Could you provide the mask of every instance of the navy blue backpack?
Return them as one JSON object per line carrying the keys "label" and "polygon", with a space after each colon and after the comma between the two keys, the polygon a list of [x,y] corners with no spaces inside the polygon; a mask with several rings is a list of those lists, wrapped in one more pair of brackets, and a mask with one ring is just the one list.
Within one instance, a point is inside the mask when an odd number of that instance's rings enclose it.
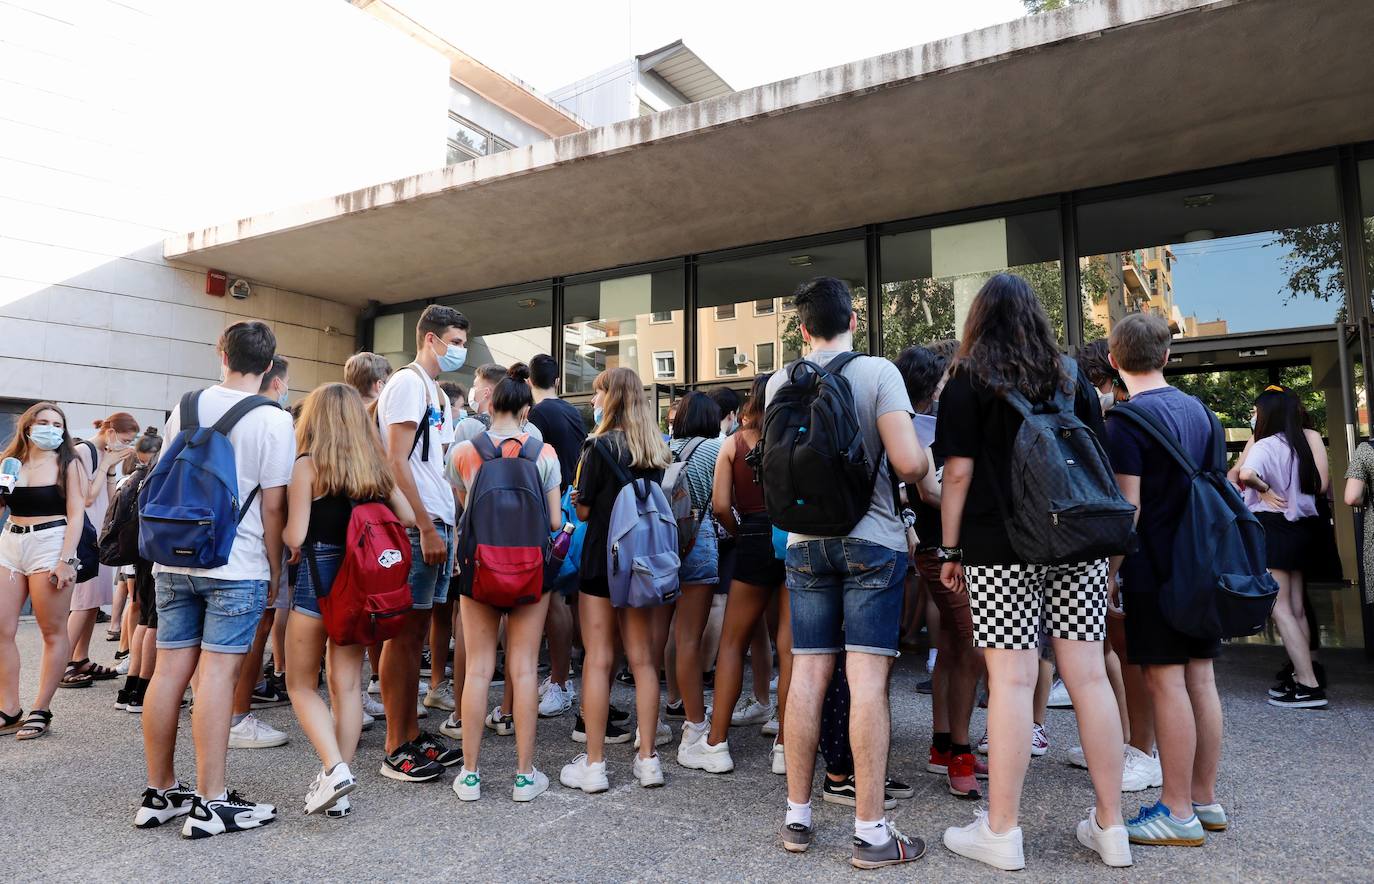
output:
{"label": "navy blue backpack", "polygon": [[190,391],[183,396],[179,405],[180,429],[146,479],[139,495],[139,554],[144,559],[167,566],[201,569],[219,568],[228,561],[238,526],[261,489],[257,487],[240,503],[235,455],[227,433],[250,411],[263,406],[279,407],[265,396],[249,396],[231,408],[211,427],[199,426],[198,401],[201,391]]}
{"label": "navy blue backpack", "polygon": [[1202,640],[1254,635],[1263,629],[1278,595],[1278,585],[1267,570],[1264,529],[1225,476],[1226,464],[1224,434],[1217,418],[1209,409],[1213,442],[1205,466],[1196,465],[1167,428],[1155,416],[1126,402],[1108,411],[1108,419],[1126,418],[1165,450],[1183,470],[1191,486],[1174,541],[1170,578],[1158,588],[1162,613],[1172,627],[1182,633]]}

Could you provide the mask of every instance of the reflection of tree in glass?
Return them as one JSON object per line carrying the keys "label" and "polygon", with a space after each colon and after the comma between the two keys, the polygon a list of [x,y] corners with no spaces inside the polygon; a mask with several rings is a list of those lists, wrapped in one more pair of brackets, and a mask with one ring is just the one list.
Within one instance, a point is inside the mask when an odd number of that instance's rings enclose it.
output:
{"label": "reflection of tree in glass", "polygon": [[[803,350],[804,341],[801,332],[798,313],[794,310],[789,310],[780,324],[780,339],[782,354],[778,362],[780,367],[794,360]],[[851,288],[854,310],[858,317],[854,337],[856,349],[867,351],[868,326],[866,286],[856,285]]]}
{"label": "reflection of tree in glass", "polygon": [[[1199,373],[1172,376],[1169,381],[1181,390],[1195,396],[1216,413],[1225,428],[1248,428],[1254,401],[1270,382],[1269,370],[1264,368]],[[1326,436],[1328,415],[1325,393],[1313,387],[1311,365],[1286,366],[1280,370],[1280,383],[1296,392],[1312,419],[1315,429]]]}
{"label": "reflection of tree in glass", "polygon": [[[1279,292],[1285,305],[1305,295],[1324,301],[1337,301],[1341,306],[1336,318],[1343,322],[1347,315],[1344,300],[1346,285],[1342,264],[1343,252],[1341,225],[1336,222],[1280,230],[1266,247],[1282,247],[1288,249],[1280,264],[1287,277],[1284,287]],[[1366,219],[1363,228],[1366,253],[1374,255],[1374,219]]]}

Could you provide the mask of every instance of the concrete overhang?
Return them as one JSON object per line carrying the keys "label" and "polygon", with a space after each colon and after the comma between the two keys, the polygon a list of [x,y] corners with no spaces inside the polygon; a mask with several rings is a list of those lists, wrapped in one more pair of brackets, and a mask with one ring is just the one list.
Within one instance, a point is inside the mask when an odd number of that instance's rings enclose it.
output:
{"label": "concrete overhang", "polygon": [[165,257],[340,300],[398,302],[862,225],[1374,139],[1374,58],[1366,45],[1374,27],[1374,2],[1327,0],[1098,0],[491,156],[165,240]]}

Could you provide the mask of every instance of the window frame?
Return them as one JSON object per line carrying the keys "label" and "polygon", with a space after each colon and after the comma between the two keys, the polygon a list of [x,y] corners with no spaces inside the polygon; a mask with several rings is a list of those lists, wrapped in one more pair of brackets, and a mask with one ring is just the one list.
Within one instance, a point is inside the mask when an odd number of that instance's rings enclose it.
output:
{"label": "window frame", "polygon": [[[716,347],[716,353],[717,357],[716,364],[716,373],[718,378],[732,377],[736,377],[740,375],[739,367],[734,360],[739,351],[737,346],[732,345],[724,347]],[[731,355],[728,363],[729,371],[722,370],[723,364],[721,357],[728,351]]]}
{"label": "window frame", "polygon": [[[656,380],[669,380],[677,377],[677,365],[676,356],[677,354],[675,350],[662,350],[658,351],[653,351],[652,355],[654,370],[654,376]],[[667,359],[669,366],[669,370],[665,372],[659,368],[659,359]]]}
{"label": "window frame", "polygon": [[[767,341],[765,342],[759,342],[754,345],[755,352],[754,358],[756,373],[773,372],[777,366],[777,346],[775,341]],[[760,355],[760,350],[765,347],[769,348],[770,356],[767,367],[764,367],[763,361]]]}

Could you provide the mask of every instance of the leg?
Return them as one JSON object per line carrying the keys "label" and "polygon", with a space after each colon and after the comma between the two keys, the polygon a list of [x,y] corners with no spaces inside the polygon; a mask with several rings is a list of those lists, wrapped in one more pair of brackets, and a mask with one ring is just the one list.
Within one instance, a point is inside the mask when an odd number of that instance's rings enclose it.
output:
{"label": "leg", "polygon": [[1145,667],[1145,675],[1155,713],[1156,732],[1164,781],[1161,799],[1175,817],[1185,820],[1191,813],[1192,783],[1197,737],[1192,706],[1185,679],[1185,665],[1150,665]]}
{"label": "leg", "polygon": [[200,656],[196,698],[192,714],[192,731],[195,748],[197,777],[196,785],[197,793],[204,798],[214,798],[224,793],[229,730],[236,685],[242,667],[244,653],[225,653],[206,650]]}
{"label": "leg", "polygon": [[1129,718],[1121,660],[1116,654],[1109,642],[1103,642],[1104,663],[1108,680],[1116,700],[1121,720],[1121,725],[1124,736],[1129,740]]}
{"label": "leg", "polygon": [[[663,662],[668,703],[672,704],[683,700],[679,682],[677,670],[678,660],[676,635],[678,618],[677,612],[680,607],[682,597],[667,606],[671,612],[669,633],[666,641]],[[685,594],[686,584],[683,588]]]}
{"label": "leg", "polygon": [[937,653],[935,669],[931,674],[932,731],[937,734],[951,732],[948,696],[950,681],[950,673],[955,664],[955,651],[949,639],[948,630],[942,629],[931,636],[936,642]]}
{"label": "leg", "polygon": [[455,606],[452,600],[434,606],[429,638],[431,657],[430,689],[436,690],[448,680],[446,673],[450,654],[449,647],[453,629],[453,610]]}
{"label": "leg", "polygon": [[727,601],[727,593],[713,593],[702,636],[701,651],[702,674],[714,671],[716,668]]}
{"label": "leg", "polygon": [[393,753],[403,745],[417,738],[419,733],[417,715],[417,691],[419,683],[420,654],[425,634],[428,630],[431,615],[428,609],[412,610],[401,633],[384,644],[381,660],[381,690],[387,725],[385,749],[388,754]]}
{"label": "leg", "polygon": [[662,645],[656,644],[654,616],[658,609],[625,608],[619,612],[627,660],[635,679],[637,722],[640,740],[639,758],[651,758],[655,753],[660,697],[658,674],[658,665],[662,658]]}
{"label": "leg", "polygon": [[548,643],[550,663],[550,681],[561,686],[566,684],[571,676],[571,660],[573,624],[572,613],[566,601],[561,593],[553,593],[549,600],[545,630]]}
{"label": "leg", "polygon": [[[149,786],[159,789],[169,788],[177,782],[174,765],[174,757],[180,707],[185,691],[198,664],[201,653],[198,647],[170,648],[158,649],[159,663],[144,698],[142,720]],[[202,702],[198,694],[197,707]]]}
{"label": "leg", "polygon": [[539,649],[547,618],[547,608],[551,602],[549,594],[544,594],[538,603],[514,609],[507,619],[506,682],[513,692],[512,709],[515,719],[515,732],[517,748],[517,773],[529,773],[533,771],[538,715],[538,663]]}
{"label": "leg", "polygon": [[131,581],[117,578],[114,583],[114,591],[111,610],[111,628],[120,631],[122,647],[125,636],[124,632],[126,605],[130,595],[130,585]]}
{"label": "leg", "polygon": [[[137,677],[141,671],[142,655],[142,648],[147,627],[131,624],[128,631],[122,638],[129,640],[129,661],[128,674]],[[130,603],[129,608],[131,610],[136,607],[136,603]]]}
{"label": "leg", "polygon": [[773,667],[772,662],[772,649],[765,620],[762,616],[756,621],[750,646],[750,666],[753,683],[753,696],[766,706],[768,704]]}
{"label": "leg", "polygon": [[1210,804],[1215,802],[1215,789],[1223,736],[1223,717],[1211,659],[1193,659],[1186,666],[1186,683],[1193,712],[1196,734],[1196,746],[1192,774],[1192,790],[1191,801],[1198,804]]}
{"label": "leg", "polygon": [[480,759],[487,712],[486,703],[491,679],[495,668],[497,641],[501,618],[501,611],[465,596],[460,596],[459,605],[462,610],[462,627],[464,631],[464,645],[467,651],[462,706],[464,769],[475,772],[480,771]]}
{"label": "leg", "polygon": [[[94,628],[96,616],[96,608],[70,612],[68,620],[68,631],[70,660],[82,660],[89,658],[89,643]],[[44,590],[40,587],[37,592],[41,594]],[[32,589],[32,582],[34,574],[30,579]],[[47,587],[51,591],[51,583]]]}
{"label": "leg", "polygon": [[787,798],[791,803],[804,804],[811,800],[812,785],[817,748],[820,741],[820,730],[822,703],[835,670],[836,655],[807,653],[794,655],[788,699],[788,738],[785,751],[787,774]]}
{"label": "leg", "polygon": [[734,580],[728,595],[724,619],[722,624],[720,647],[717,655],[715,688],[709,744],[714,746],[727,741],[732,714],[742,689],[743,655],[754,634],[755,626],[761,619],[771,594],[769,589]]}
{"label": "leg", "polygon": [[[451,656],[452,667],[454,674],[453,685],[454,689],[455,709],[461,710],[465,683],[466,661],[466,653],[461,616],[461,604],[453,604],[452,630],[451,634],[454,646]],[[458,717],[462,717],[460,711]]]}
{"label": "leg", "polygon": [[[989,699],[987,714],[989,742],[989,826],[994,833],[1005,833],[1017,825],[1021,793],[1030,757],[1031,727],[1038,669],[1036,649],[985,648],[984,654],[988,675]],[[1118,764],[1122,753],[1117,750]]]}
{"label": "leg", "polygon": [[[327,637],[323,621],[303,614],[289,618],[287,629],[288,658],[290,662],[286,670],[286,682],[294,713],[327,772],[343,759],[337,740],[335,719],[317,689],[320,667],[324,656]],[[331,681],[335,673],[331,666],[330,671]]]}
{"label": "leg", "polygon": [[288,644],[286,636],[291,616],[291,612],[289,608],[278,609],[274,615],[270,631],[270,637],[272,648],[272,656],[274,669],[277,674],[282,674],[287,670],[288,662]]}
{"label": "leg", "polygon": [[247,653],[235,655],[241,664],[232,695],[232,711],[235,716],[245,715],[251,711],[252,696],[262,675],[265,649],[271,636],[274,609],[266,608],[253,636],[251,647]]}
{"label": "leg", "polygon": [[[34,613],[43,641],[43,652],[39,676],[39,687],[30,710],[50,710],[51,702],[71,654],[68,626],[71,589],[59,590],[49,581],[50,571],[28,576],[28,590]],[[94,610],[90,614],[90,626],[94,625]]]}
{"label": "leg", "polygon": [[1302,588],[1301,577],[1297,572],[1269,569],[1279,586],[1279,594],[1273,610],[1272,617],[1278,629],[1285,650],[1293,664],[1295,680],[1306,686],[1316,686],[1316,680],[1312,665],[1309,644],[1310,637],[1306,634],[1301,597]]}
{"label": "leg", "polygon": [[849,736],[854,758],[856,789],[856,818],[862,820],[880,820],[884,818],[885,787],[887,758],[890,739],[890,720],[888,700],[888,679],[893,657],[867,652],[849,652],[846,656],[847,677],[852,701]]}
{"label": "leg", "polygon": [[1147,755],[1151,754],[1155,747],[1153,715],[1142,666],[1131,663],[1127,652],[1124,617],[1109,614],[1107,622],[1109,639],[1117,656],[1120,660],[1126,700],[1125,705],[1128,721],[1126,732],[1130,744]]}
{"label": "leg", "polygon": [[[362,703],[361,666],[365,651],[362,646],[339,646],[329,641],[326,646],[328,682],[334,721],[334,737],[341,760],[352,765],[362,728]],[[304,617],[293,617],[288,623],[298,619],[309,619]]]}
{"label": "leg", "polygon": [[779,601],[777,606],[779,613],[776,644],[779,662],[778,666],[777,713],[779,728],[775,741],[780,745],[785,744],[786,722],[786,710],[793,668],[792,631],[790,617],[790,599],[786,587],[781,587],[772,594]]}
{"label": "leg", "polygon": [[1121,782],[1123,759],[1122,749],[1123,743],[1120,716],[1110,684],[1107,680],[1103,652],[1099,641],[1075,641],[1054,637],[1056,662],[1074,703],[1082,745],[1097,797],[1097,824],[1107,827],[1121,824]]}
{"label": "leg", "polygon": [[604,760],[604,742],[609,711],[611,668],[613,663],[615,634],[617,630],[616,615],[608,599],[581,593],[578,604],[578,613],[585,652],[582,673],[582,712],[587,740],[587,761],[594,764]]}
{"label": "leg", "polygon": [[143,651],[141,661],[140,678],[147,682],[151,680],[156,669],[159,653],[156,645],[158,632],[156,628],[150,626],[145,629],[143,640]]}
{"label": "leg", "polygon": [[851,701],[846,669],[846,655],[840,654],[835,656],[835,661],[829,682],[825,689],[819,727],[819,750],[826,763],[826,775],[831,781],[840,782],[855,774],[855,762],[849,735]]}
{"label": "leg", "polygon": [[25,576],[5,568],[0,568],[0,614],[0,713],[15,715],[20,708],[19,693],[20,658],[16,640],[18,621],[23,603],[28,594],[28,584]]}
{"label": "leg", "polygon": [[[673,624],[675,655],[675,681],[683,702],[687,722],[699,724],[705,721],[704,693],[702,683],[702,637],[714,593],[714,587],[707,585],[687,585],[677,603]],[[669,698],[672,694],[674,672],[670,674]]]}
{"label": "leg", "polygon": [[1048,660],[1042,657],[1038,661],[1037,679],[1034,690],[1032,719],[1035,724],[1043,725],[1046,719],[1049,694],[1053,685],[1054,673],[1054,665]]}

